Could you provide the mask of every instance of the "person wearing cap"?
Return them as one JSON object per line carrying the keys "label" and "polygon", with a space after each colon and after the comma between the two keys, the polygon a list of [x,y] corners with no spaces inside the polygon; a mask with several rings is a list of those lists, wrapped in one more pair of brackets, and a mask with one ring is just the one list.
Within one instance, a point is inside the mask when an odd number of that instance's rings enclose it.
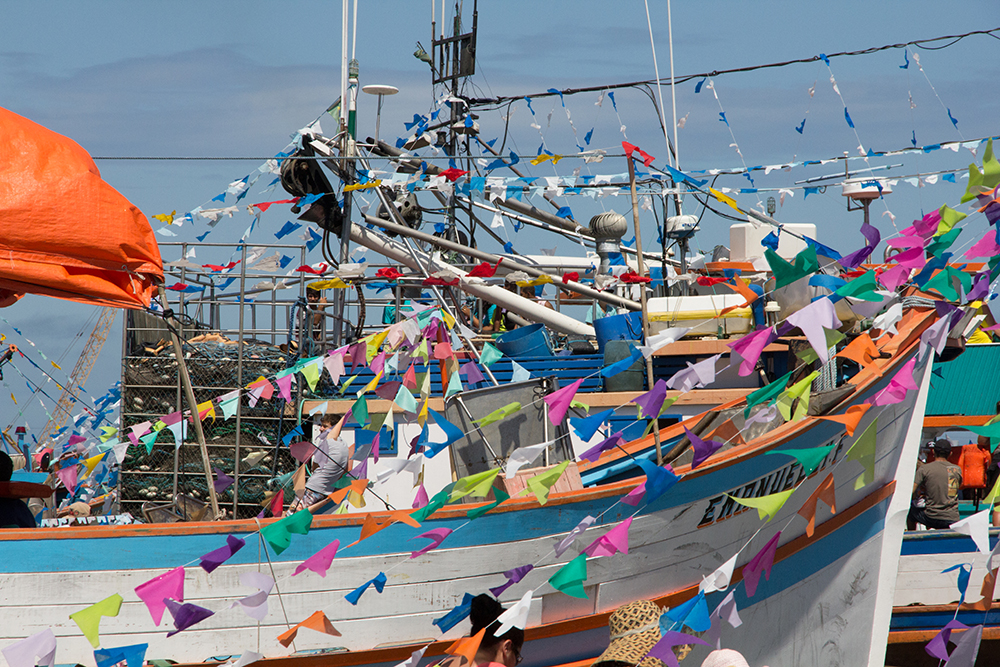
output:
{"label": "person wearing cap", "polygon": [[625,665],[643,667],[666,667],[658,658],[644,657],[661,638],[659,623],[661,610],[654,602],[647,600],[638,600],[624,605],[611,614],[609,621],[610,643],[607,649],[597,658],[592,667],[616,667]]}
{"label": "person wearing cap", "polygon": [[962,484],[962,472],[960,467],[949,462],[947,457],[951,454],[952,446],[948,439],[938,439],[933,446],[935,459],[917,469],[913,489],[914,500],[922,487],[926,505],[922,508],[912,504],[907,517],[907,528],[913,531],[918,523],[932,529],[946,529],[959,520],[958,498],[959,490]]}

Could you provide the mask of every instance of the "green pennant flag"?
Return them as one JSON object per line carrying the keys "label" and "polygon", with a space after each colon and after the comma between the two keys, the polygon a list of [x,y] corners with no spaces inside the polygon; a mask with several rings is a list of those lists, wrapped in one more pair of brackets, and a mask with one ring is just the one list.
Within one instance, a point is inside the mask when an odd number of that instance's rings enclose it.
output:
{"label": "green pennant flag", "polygon": [[418,408],[417,403],[411,392],[404,385],[400,385],[396,396],[394,399],[394,403],[402,410],[409,413],[416,413]]}
{"label": "green pennant flag", "polygon": [[864,470],[855,481],[854,489],[859,490],[873,481],[876,450],[876,439],[878,418],[876,418],[857,439],[848,451],[846,459],[856,461],[862,465]]}
{"label": "green pennant flag", "polygon": [[954,281],[956,278],[966,292],[970,290],[972,285],[971,278],[966,272],[950,266],[946,266],[923,284],[921,288],[925,290],[933,289],[937,291],[945,298],[950,301],[959,301],[960,295],[955,286]]}
{"label": "green pennant flag", "polygon": [[996,438],[1000,437],[1000,422],[995,422],[982,426],[969,426],[963,427],[964,429],[980,435],[992,438]]}
{"label": "green pennant flag", "polygon": [[354,420],[360,425],[364,425],[368,420],[369,415],[367,401],[364,395],[361,395],[354,403],[351,408],[351,410]]}
{"label": "green pennant flag", "polygon": [[882,297],[874,293],[879,288],[875,272],[870,270],[864,274],[842,286],[835,291],[835,294],[842,297],[852,297],[867,301],[880,301]]}
{"label": "green pennant flag", "polygon": [[141,437],[140,436],[140,440],[145,446],[148,454],[151,454],[153,446],[159,435],[160,431],[155,431],[155,430]]}
{"label": "green pennant flag", "polygon": [[582,584],[587,578],[586,554],[581,554],[567,563],[554,574],[548,581],[553,588],[569,596],[586,599],[588,597]]}
{"label": "green pennant flag", "polygon": [[522,406],[520,402],[514,401],[502,407],[498,408],[487,415],[477,420],[473,420],[479,427],[484,427],[501,420],[519,411]]}
{"label": "green pennant flag", "polygon": [[[836,329],[823,329],[826,341],[826,346],[828,349],[834,347],[847,336]],[[804,363],[810,364],[818,360],[818,354],[811,346],[807,346],[794,353]]]}
{"label": "green pennant flag", "polygon": [[298,369],[306,380],[310,388],[310,390],[315,391],[320,375],[320,370],[322,366],[316,364],[314,358],[300,363],[301,368]]}
{"label": "green pennant flag", "polygon": [[548,494],[570,464],[569,459],[559,464],[553,468],[528,479],[526,483],[527,489],[533,493],[540,504],[543,505],[547,503]]}
{"label": "green pennant flag", "polygon": [[238,395],[218,403],[222,411],[224,419],[229,419],[235,416],[240,400],[240,396]]}
{"label": "green pennant flag", "polygon": [[745,418],[750,417],[750,410],[756,405],[770,401],[774,399],[784,391],[787,384],[792,374],[792,370],[773,382],[747,395],[746,399],[747,403],[744,413]]}
{"label": "green pennant flag", "polygon": [[467,517],[471,520],[477,519],[498,506],[510,498],[509,494],[498,488],[493,489],[496,500],[493,503],[477,508],[471,510],[467,513]]}
{"label": "green pennant flag", "polygon": [[492,488],[493,484],[501,470],[500,467],[493,469],[467,476],[456,481],[454,488],[448,498],[450,503],[469,495],[476,497],[486,497]]}
{"label": "green pennant flag", "polygon": [[[798,421],[804,418],[808,411],[811,386],[815,378],[819,376],[819,371],[815,371],[790,387],[780,395],[777,401],[777,407],[779,412],[786,421]],[[792,414],[792,407],[795,402],[795,410]]]}
{"label": "green pennant flag", "polygon": [[271,547],[276,555],[280,555],[291,544],[291,533],[308,534],[313,518],[308,509],[304,509],[260,529],[260,535]]}
{"label": "green pennant flag", "polygon": [[983,170],[981,171],[974,163],[969,165],[969,181],[966,192],[959,202],[963,203],[975,199],[977,195],[993,189],[1000,183],[1000,163],[993,153],[992,138],[987,143],[983,156]]}
{"label": "green pennant flag", "polygon": [[424,522],[429,516],[446,505],[451,492],[457,483],[453,482],[446,486],[432,497],[429,501],[427,505],[411,513],[411,517],[420,523]]}
{"label": "green pennant flag", "polygon": [[776,281],[775,289],[788,285],[817,271],[819,267],[815,247],[811,245],[796,255],[792,265],[769,248],[765,249],[765,258],[771,269]]}
{"label": "green pennant flag", "polygon": [[951,246],[961,233],[962,228],[956,228],[935,238],[935,240],[926,247],[926,252],[931,255],[937,257]]}
{"label": "green pennant flag", "polygon": [[811,475],[819,466],[826,457],[836,446],[836,444],[827,446],[807,449],[790,449],[774,450],[766,452],[767,455],[783,454],[795,458],[803,468],[806,475]]}
{"label": "green pennant flag", "polygon": [[740,498],[726,494],[735,501],[740,504],[748,507],[752,507],[758,510],[759,518],[763,520],[766,515],[768,521],[776,515],[777,511],[783,506],[795,489],[789,489],[789,490],[754,498]]}
{"label": "green pennant flag", "polygon": [[480,356],[480,363],[484,366],[488,368],[503,356],[502,352],[490,343],[484,343],[482,352]]}
{"label": "green pennant flag", "polygon": [[938,211],[941,218],[939,222],[938,228],[934,236],[938,237],[951,231],[955,224],[968,217],[967,214],[951,209],[948,205],[943,205]]}
{"label": "green pennant flag", "polygon": [[572,408],[578,408],[583,410],[589,414],[590,409],[589,405],[575,398],[571,401],[570,406]]}
{"label": "green pennant flag", "polygon": [[100,647],[99,626],[102,617],[117,617],[119,613],[123,600],[122,596],[117,593],[69,616],[78,626],[91,645],[95,648]]}
{"label": "green pennant flag", "polygon": [[462,392],[463,388],[460,377],[458,372],[452,372],[450,375],[445,397],[449,397],[454,394]]}
{"label": "green pennant flag", "polygon": [[[681,396],[676,396],[674,397],[666,398],[663,403],[657,416],[657,419],[666,413],[666,412]],[[657,420],[649,419],[643,437],[647,436],[652,430]]]}

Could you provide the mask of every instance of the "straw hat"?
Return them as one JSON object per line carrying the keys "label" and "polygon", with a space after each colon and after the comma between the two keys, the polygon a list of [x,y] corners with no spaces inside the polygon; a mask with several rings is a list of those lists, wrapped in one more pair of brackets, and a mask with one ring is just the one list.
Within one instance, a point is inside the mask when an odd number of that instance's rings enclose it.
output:
{"label": "straw hat", "polygon": [[650,600],[638,600],[622,606],[610,616],[609,625],[611,640],[608,649],[598,657],[594,665],[605,662],[621,662],[642,667],[666,667],[660,660],[653,658],[642,659],[661,637],[659,626],[660,608]]}
{"label": "straw hat", "polygon": [[703,662],[701,667],[749,667],[749,666],[743,655],[737,651],[730,649],[722,649],[712,651]]}

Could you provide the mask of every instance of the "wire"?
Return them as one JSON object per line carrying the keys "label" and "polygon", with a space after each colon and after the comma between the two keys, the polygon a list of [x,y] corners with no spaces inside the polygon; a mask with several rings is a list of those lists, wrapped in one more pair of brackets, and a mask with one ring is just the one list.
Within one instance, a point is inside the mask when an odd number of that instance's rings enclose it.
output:
{"label": "wire", "polygon": [[[857,50],[826,54],[827,58],[847,56],[866,55],[886,50],[904,48],[910,45],[929,50],[940,50],[953,45],[967,37],[977,35],[987,35],[996,39],[1000,39],[994,32],[1000,32],[999,28],[973,31],[956,35],[950,35],[891,44]],[[567,89],[553,93],[548,91],[541,93],[466,100],[471,105],[501,104],[509,100],[514,100],[526,97],[533,98],[541,98],[559,94],[566,95],[589,92],[598,92],[602,90],[626,88],[655,84],[658,80],[644,80],[631,82]],[[698,78],[715,77],[725,74],[742,73],[819,61],[821,57],[817,56],[723,70],[684,75],[676,77],[673,83],[684,83]],[[929,47],[921,45],[944,40],[954,40],[949,43],[938,47]],[[660,80],[661,85],[671,85],[670,80]]]}

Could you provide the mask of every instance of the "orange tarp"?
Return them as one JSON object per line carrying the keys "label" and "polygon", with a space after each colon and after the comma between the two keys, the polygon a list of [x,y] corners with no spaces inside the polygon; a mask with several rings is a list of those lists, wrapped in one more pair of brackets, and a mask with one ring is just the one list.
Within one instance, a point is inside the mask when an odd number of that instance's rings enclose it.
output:
{"label": "orange tarp", "polygon": [[74,141],[0,107],[0,258],[0,306],[10,305],[26,292],[88,303],[133,308],[148,306],[157,282],[163,281],[163,266],[154,234],[142,212],[102,179],[96,165],[87,152]]}

